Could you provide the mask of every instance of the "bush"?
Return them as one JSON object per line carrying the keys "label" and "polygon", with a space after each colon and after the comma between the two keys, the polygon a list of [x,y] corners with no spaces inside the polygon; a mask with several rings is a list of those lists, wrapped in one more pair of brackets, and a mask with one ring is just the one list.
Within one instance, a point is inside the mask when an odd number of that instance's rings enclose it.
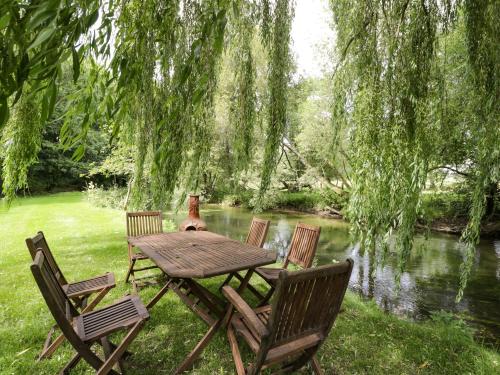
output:
{"label": "bush", "polygon": [[311,192],[305,191],[300,192],[282,192],[279,194],[275,203],[276,207],[289,208],[299,210],[307,210],[317,208],[323,204],[323,199],[320,193],[312,191]]}
{"label": "bush", "polygon": [[248,208],[252,208],[250,201],[252,200],[253,196],[253,192],[249,190],[245,190],[247,191],[242,191],[238,193],[225,195],[222,201],[223,205],[234,206],[242,206]]}
{"label": "bush", "polygon": [[422,200],[421,214],[425,220],[431,221],[444,218],[451,219],[464,218],[468,217],[469,211],[469,200],[467,194],[462,192],[449,192],[436,192],[425,194],[423,195]]}
{"label": "bush", "polygon": [[348,201],[346,195],[340,195],[329,189],[325,190],[319,191],[284,192],[281,192],[278,196],[275,208],[288,208],[296,210],[326,210],[333,208],[340,211]]}
{"label": "bush", "polygon": [[[341,210],[347,202],[347,194],[340,195],[329,189],[319,191],[302,191],[296,192],[269,190],[266,194],[260,206],[261,210],[277,209],[281,208],[301,211],[316,210],[327,210],[331,208]],[[223,204],[231,206],[241,206],[252,209],[256,206],[257,200],[257,191],[247,190],[234,194],[226,195],[223,200]]]}
{"label": "bush", "polygon": [[86,191],[88,201],[93,205],[99,207],[105,207],[118,209],[122,209],[125,207],[125,203],[127,192],[127,188],[114,186],[110,188],[106,189],[99,187],[91,182],[86,187]]}

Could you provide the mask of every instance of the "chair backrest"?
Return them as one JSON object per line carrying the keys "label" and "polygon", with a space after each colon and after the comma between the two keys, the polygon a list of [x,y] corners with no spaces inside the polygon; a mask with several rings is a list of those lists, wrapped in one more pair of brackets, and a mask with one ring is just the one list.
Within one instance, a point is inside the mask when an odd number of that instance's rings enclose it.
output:
{"label": "chair backrest", "polygon": [[132,237],[150,234],[157,234],[163,232],[162,217],[162,211],[145,211],[141,212],[126,212],[127,232],[127,236]]}
{"label": "chair backrest", "polygon": [[69,329],[73,331],[71,324],[73,317],[77,316],[78,312],[62,288],[53,272],[48,260],[45,256],[44,252],[40,250],[36,253],[35,258],[31,266],[31,270],[38,286],[53,316],[61,330],[64,332]]}
{"label": "chair backrest", "polygon": [[254,217],[251,224],[249,232],[246,239],[246,243],[252,245],[259,247],[263,247],[265,242],[270,223],[270,221],[261,219]]}
{"label": "chair backrest", "polygon": [[284,263],[284,268],[287,268],[289,263],[295,264],[304,268],[308,268],[312,266],[320,234],[321,228],[317,226],[313,226],[301,223],[297,223],[293,234],[289,251]]}
{"label": "chair backrest", "polygon": [[353,262],[350,258],[345,261],[336,264],[290,272],[286,270],[281,271],[272,305],[272,312],[268,324],[268,328],[271,333],[269,337],[268,348],[293,341],[315,333],[320,334],[321,340],[317,345],[321,344],[326,338],[336,318],[345,294],[351,274]]}
{"label": "chair backrest", "polygon": [[39,231],[35,236],[31,238],[27,238],[25,241],[29,250],[31,256],[33,260],[34,260],[37,253],[40,249],[42,251],[48,264],[60,285],[66,285],[67,281],[64,276],[55,259],[49,247],[45,237],[42,231]]}
{"label": "chair backrest", "polygon": [[97,357],[92,351],[89,344],[82,341],[73,327],[72,323],[72,319],[80,314],[78,312],[59,284],[48,263],[44,255],[43,251],[38,251],[31,266],[32,273],[44,299],[56,322],[63,334],[77,352],[90,364],[97,370],[102,364],[102,360]]}

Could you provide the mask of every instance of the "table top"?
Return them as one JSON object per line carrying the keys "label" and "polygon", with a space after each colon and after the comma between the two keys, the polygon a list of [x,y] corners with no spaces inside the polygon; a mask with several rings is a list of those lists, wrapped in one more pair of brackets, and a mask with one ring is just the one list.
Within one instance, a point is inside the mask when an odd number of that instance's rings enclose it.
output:
{"label": "table top", "polygon": [[267,250],[231,239],[227,237],[208,231],[188,231],[180,232],[155,234],[128,238],[129,243],[139,249],[170,277],[189,278],[206,278],[258,267],[274,263],[277,257],[276,252]]}

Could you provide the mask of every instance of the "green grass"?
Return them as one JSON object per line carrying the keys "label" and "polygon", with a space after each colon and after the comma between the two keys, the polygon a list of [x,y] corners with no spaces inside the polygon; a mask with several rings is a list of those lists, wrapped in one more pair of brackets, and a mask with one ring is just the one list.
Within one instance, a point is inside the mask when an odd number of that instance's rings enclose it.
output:
{"label": "green grass", "polygon": [[[51,359],[36,363],[35,359],[44,341],[45,335],[53,321],[29,271],[30,257],[24,243],[25,238],[43,230],[62,269],[70,280],[76,280],[112,270],[117,277],[117,286],[104,301],[103,305],[131,291],[123,282],[127,266],[123,211],[91,207],[80,193],[65,193],[49,196],[20,199],[8,210],[0,213],[0,374],[55,374],[71,356],[72,348],[66,343]],[[471,336],[457,325],[441,322],[414,323],[382,312],[374,303],[362,301],[352,293],[348,293],[343,306],[345,310],[338,318],[332,333],[318,355],[327,375],[332,373],[335,367],[340,374],[494,374],[500,372],[500,355],[474,342]],[[135,354],[128,362],[129,374],[169,374],[206,332],[206,326],[197,318],[172,294],[167,294],[151,312],[151,319],[130,348]],[[234,374],[230,349],[222,330],[207,347],[191,374]],[[147,302],[159,288],[149,287],[140,291],[141,298]],[[79,364],[74,374],[93,373],[86,364]],[[214,291],[220,283],[220,279],[202,281]]]}

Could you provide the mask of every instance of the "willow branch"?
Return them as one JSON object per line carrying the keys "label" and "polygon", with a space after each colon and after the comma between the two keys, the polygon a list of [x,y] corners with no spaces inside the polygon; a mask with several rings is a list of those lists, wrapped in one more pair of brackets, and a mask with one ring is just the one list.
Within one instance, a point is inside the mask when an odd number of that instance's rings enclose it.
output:
{"label": "willow branch", "polygon": [[442,169],[446,169],[451,171],[462,176],[466,177],[470,177],[470,174],[465,172],[463,172],[455,168],[448,166],[444,165],[440,165],[429,169],[430,172],[435,170]]}
{"label": "willow branch", "polygon": [[[333,183],[325,176],[308,162],[299,152],[288,139],[284,138],[282,141],[282,147],[287,149],[297,156],[301,163],[305,166],[310,170],[314,172],[315,175],[332,188],[338,193],[343,192],[343,188]],[[344,178],[334,167],[332,167],[335,171],[338,176],[344,183],[344,185],[349,186],[349,184]]]}

